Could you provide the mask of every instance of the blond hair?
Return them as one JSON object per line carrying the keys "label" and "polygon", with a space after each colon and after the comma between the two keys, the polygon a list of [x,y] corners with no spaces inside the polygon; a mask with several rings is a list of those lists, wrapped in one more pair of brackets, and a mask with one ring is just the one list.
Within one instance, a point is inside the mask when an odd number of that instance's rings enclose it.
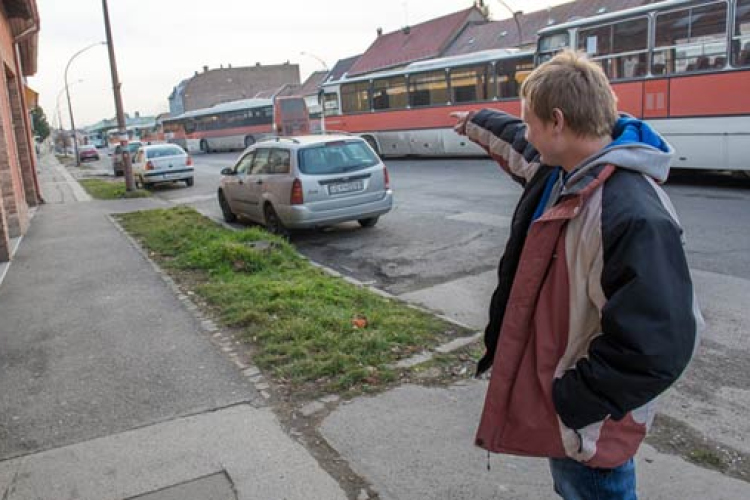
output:
{"label": "blond hair", "polygon": [[575,134],[585,137],[602,137],[610,135],[618,118],[617,99],[601,67],[573,51],[568,50],[560,53],[538,67],[525,79],[520,90],[521,97],[526,100],[531,110],[545,123],[553,120],[553,108],[561,110],[565,118],[565,122]]}

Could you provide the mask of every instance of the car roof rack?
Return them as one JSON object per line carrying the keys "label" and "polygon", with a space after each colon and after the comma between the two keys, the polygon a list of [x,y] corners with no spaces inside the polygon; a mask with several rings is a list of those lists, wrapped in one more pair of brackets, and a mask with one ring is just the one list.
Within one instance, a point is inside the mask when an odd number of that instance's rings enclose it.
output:
{"label": "car roof rack", "polygon": [[283,140],[290,141],[296,144],[300,144],[300,141],[293,137],[285,136],[270,136],[266,138],[265,138],[261,141],[258,142],[279,142]]}

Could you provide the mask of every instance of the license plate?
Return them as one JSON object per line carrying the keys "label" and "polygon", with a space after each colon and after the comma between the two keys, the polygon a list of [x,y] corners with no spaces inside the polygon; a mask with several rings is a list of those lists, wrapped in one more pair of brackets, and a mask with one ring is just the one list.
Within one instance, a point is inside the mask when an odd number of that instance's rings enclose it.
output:
{"label": "license plate", "polygon": [[351,181],[353,182],[338,183],[329,185],[328,189],[330,194],[337,194],[358,191],[363,190],[364,186],[362,181]]}

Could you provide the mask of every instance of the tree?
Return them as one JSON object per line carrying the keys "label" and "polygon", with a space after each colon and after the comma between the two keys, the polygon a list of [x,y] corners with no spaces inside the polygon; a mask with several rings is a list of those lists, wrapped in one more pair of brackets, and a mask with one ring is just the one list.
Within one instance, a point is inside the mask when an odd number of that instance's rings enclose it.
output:
{"label": "tree", "polygon": [[49,125],[43,109],[40,107],[35,107],[31,112],[33,124],[33,129],[34,135],[38,137],[42,141],[46,139],[50,134],[50,127]]}

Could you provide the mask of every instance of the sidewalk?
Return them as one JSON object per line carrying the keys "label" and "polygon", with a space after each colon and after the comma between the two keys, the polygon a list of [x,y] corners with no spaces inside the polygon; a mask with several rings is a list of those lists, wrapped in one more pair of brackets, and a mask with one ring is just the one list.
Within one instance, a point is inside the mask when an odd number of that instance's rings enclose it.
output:
{"label": "sidewalk", "polygon": [[4,500],[65,499],[118,500],[137,497],[152,500],[177,498],[191,500],[346,498],[339,485],[324,472],[304,448],[285,434],[266,400],[226,353],[231,347],[213,345],[216,327],[193,312],[190,301],[176,293],[110,220],[109,213],[166,206],[155,198],[104,202],[91,201],[54,157],[46,156],[40,160],[39,173],[45,203],[36,211],[28,233],[24,236],[0,286],[0,497]]}

